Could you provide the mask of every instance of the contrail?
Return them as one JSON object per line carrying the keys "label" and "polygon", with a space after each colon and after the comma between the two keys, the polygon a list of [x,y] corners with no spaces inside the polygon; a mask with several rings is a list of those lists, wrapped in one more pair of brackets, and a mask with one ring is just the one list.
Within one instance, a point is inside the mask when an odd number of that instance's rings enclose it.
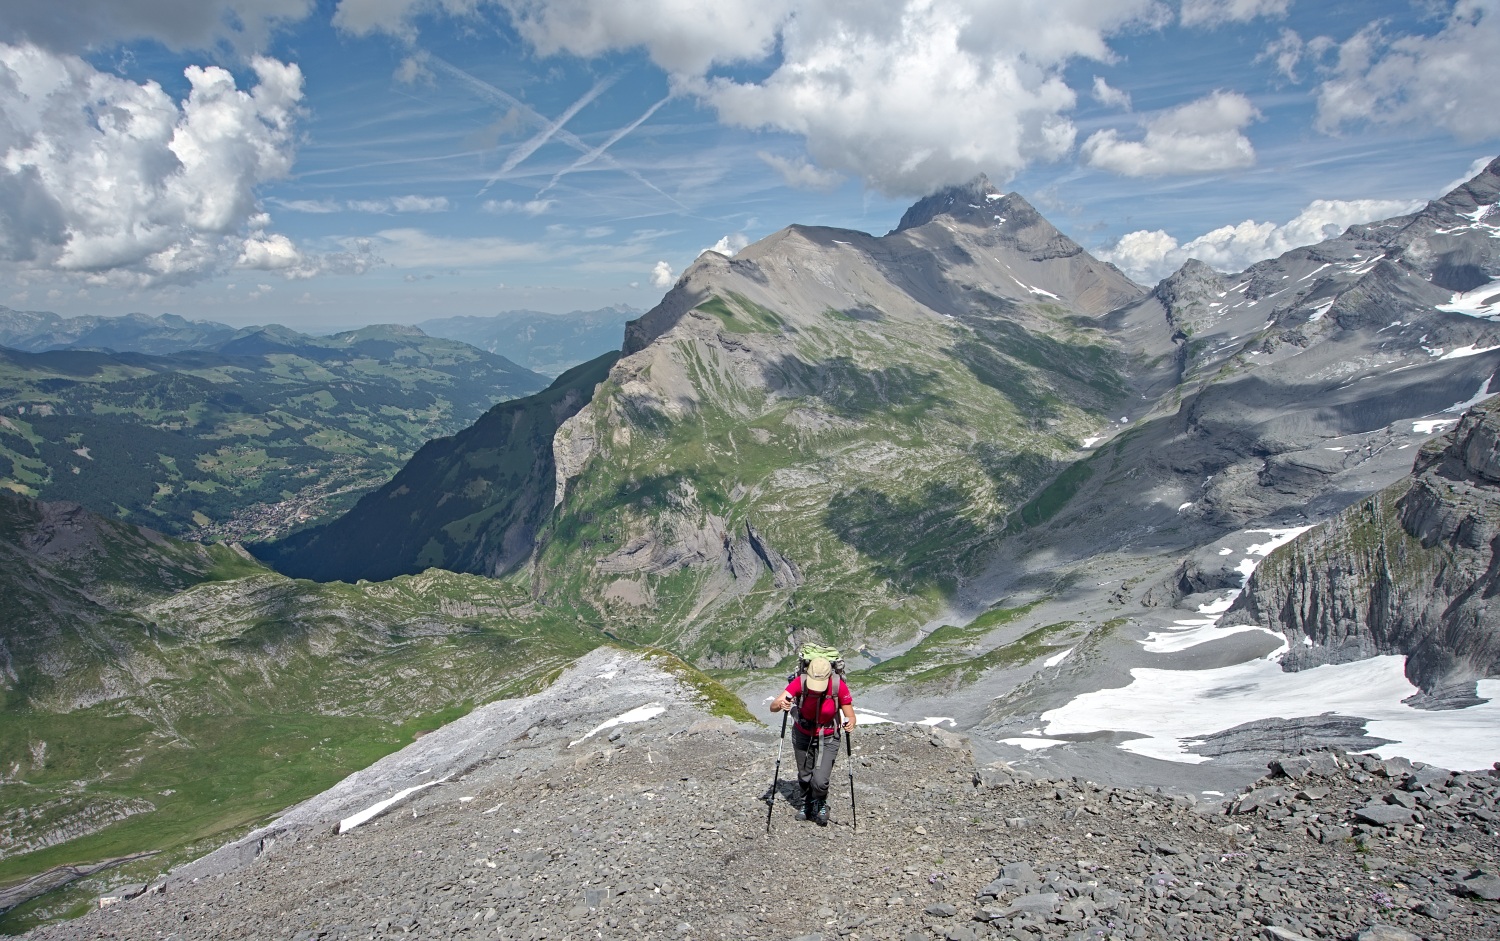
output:
{"label": "contrail", "polygon": [[[467,85],[482,96],[513,107],[540,125],[545,126],[551,122],[522,101],[507,92],[472,75],[436,56],[429,56],[426,61],[435,66],[441,71]],[[623,173],[670,202],[685,212],[692,213],[690,208],[649,181],[637,171],[625,166],[608,153],[603,153],[598,159],[611,168]],[[583,140],[564,128],[559,127],[553,135],[558,141],[584,154],[588,154],[592,149]]]}
{"label": "contrail", "polygon": [[508,173],[558,133],[567,122],[605,90],[621,77],[618,73],[600,80],[587,92],[565,110],[558,118],[551,122],[538,134],[515,149],[481,189],[478,195],[483,195],[495,182]]}
{"label": "contrail", "polygon": [[667,96],[652,105],[648,110],[632,123],[616,131],[601,145],[576,159],[569,167],[556,173],[553,178],[535,194],[539,197],[555,186],[565,175],[585,167],[604,155],[609,148],[636,129],[672,98]]}

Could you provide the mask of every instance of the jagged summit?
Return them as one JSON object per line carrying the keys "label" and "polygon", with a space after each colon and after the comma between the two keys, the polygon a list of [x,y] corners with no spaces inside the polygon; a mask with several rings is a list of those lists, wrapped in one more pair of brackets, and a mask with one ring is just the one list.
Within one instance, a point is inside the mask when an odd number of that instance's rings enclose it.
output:
{"label": "jagged summit", "polygon": [[893,233],[924,225],[941,215],[947,215],[966,221],[974,221],[970,217],[983,217],[986,225],[992,208],[998,208],[996,204],[1014,199],[1024,205],[1024,201],[1016,194],[1005,195],[988,180],[987,176],[980,174],[967,183],[944,188],[918,201],[905,212]]}

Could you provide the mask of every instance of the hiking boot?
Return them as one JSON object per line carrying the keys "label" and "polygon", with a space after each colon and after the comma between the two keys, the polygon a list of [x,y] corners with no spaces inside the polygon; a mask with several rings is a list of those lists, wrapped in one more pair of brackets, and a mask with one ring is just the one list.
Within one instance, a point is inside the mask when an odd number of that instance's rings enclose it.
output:
{"label": "hiking boot", "polygon": [[811,819],[813,802],[809,792],[806,788],[802,788],[801,792],[796,819],[800,821]]}
{"label": "hiking boot", "polygon": [[829,815],[828,807],[826,799],[816,802],[813,818],[818,825],[826,827],[828,823]]}

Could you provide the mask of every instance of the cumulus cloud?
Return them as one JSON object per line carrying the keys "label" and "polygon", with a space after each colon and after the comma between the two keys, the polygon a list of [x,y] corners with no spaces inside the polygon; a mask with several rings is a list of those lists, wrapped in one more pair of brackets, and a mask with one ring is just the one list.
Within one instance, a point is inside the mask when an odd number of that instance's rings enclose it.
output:
{"label": "cumulus cloud", "polygon": [[724,236],[713,245],[701,250],[698,255],[711,251],[727,256],[732,257],[749,244],[749,238],[742,233],[733,233]]}
{"label": "cumulus cloud", "polygon": [[1254,63],[1273,62],[1278,72],[1291,82],[1301,81],[1297,69],[1304,60],[1317,64],[1327,52],[1338,45],[1334,40],[1326,36],[1317,36],[1309,40],[1303,40],[1301,36],[1291,29],[1283,28],[1278,38],[1268,43],[1254,59]]}
{"label": "cumulus cloud", "polygon": [[1143,140],[1138,141],[1123,139],[1112,128],[1092,134],[1082,147],[1082,157],[1092,166],[1133,177],[1183,173],[1215,172],[1254,165],[1255,153],[1252,145],[1242,132],[1243,128],[1259,117],[1259,113],[1245,96],[1232,92],[1220,91],[1157,115],[1148,122]]}
{"label": "cumulus cloud", "polygon": [[419,54],[405,57],[393,74],[393,78],[403,84],[413,84],[434,85],[436,81],[435,75],[427,64],[426,54]]}
{"label": "cumulus cloud", "polygon": [[1249,220],[1230,226],[1224,226],[1182,244],[1174,237],[1162,230],[1141,230],[1124,235],[1114,247],[1096,253],[1142,283],[1152,283],[1172,273],[1189,259],[1197,259],[1221,271],[1236,272],[1300,246],[1317,243],[1339,235],[1349,226],[1402,215],[1422,207],[1422,201],[1370,200],[1316,200],[1285,225]]}
{"label": "cumulus cloud", "polygon": [[76,273],[97,281],[133,286],[193,280],[226,268],[241,255],[247,239],[257,239],[270,220],[256,208],[255,187],[288,174],[294,155],[294,122],[304,79],[297,66],[258,56],[250,61],[258,84],[243,91],[224,68],[191,66],[184,71],[191,91],[180,104],[154,82],[139,84],[97,70],[78,57],[55,54],[33,44],[0,46],[0,181],[0,258],[30,268]]}
{"label": "cumulus cloud", "polygon": [[1183,0],[1181,7],[1181,21],[1184,26],[1197,27],[1214,27],[1230,23],[1243,23],[1259,17],[1281,18],[1287,15],[1292,0]]}
{"label": "cumulus cloud", "polygon": [[1386,37],[1378,22],[1365,28],[1340,45],[1332,76],[1317,88],[1317,126],[1332,133],[1347,124],[1368,123],[1425,125],[1439,128],[1463,140],[1478,140],[1500,134],[1500,111],[1492,106],[1493,90],[1500,82],[1500,9],[1498,0],[1458,0],[1442,29],[1433,36],[1409,35]]}
{"label": "cumulus cloud", "polygon": [[15,0],[0,4],[0,34],[15,43],[29,42],[55,52],[80,52],[97,45],[151,38],[175,49],[208,49],[223,41],[242,52],[261,50],[276,27],[301,21],[311,12],[314,0],[192,0],[188,2],[164,2],[160,0],[69,0],[65,3]]}
{"label": "cumulus cloud", "polygon": [[672,73],[700,74],[714,64],[763,59],[772,52],[780,26],[798,5],[792,0],[721,0],[709,4],[680,0],[634,0],[630,4],[611,0],[499,0],[511,13],[521,34],[544,54],[565,51],[588,58],[618,48],[641,47],[660,66]]}
{"label": "cumulus cloud", "polygon": [[1093,80],[1093,97],[1100,103],[1108,107],[1113,107],[1128,111],[1132,109],[1132,103],[1131,97],[1128,93],[1110,86],[1106,80],[1096,75]]}
{"label": "cumulus cloud", "polygon": [[675,281],[675,276],[671,266],[666,260],[660,260],[653,266],[651,274],[651,282],[654,287],[661,289],[671,288]]}
{"label": "cumulus cloud", "polygon": [[803,4],[783,28],[780,65],[762,81],[740,81],[724,78],[684,83],[716,108],[722,122],[752,128],[773,128],[803,136],[810,158],[820,167],[861,177],[871,186],[891,196],[913,196],[985,172],[1003,181],[1033,162],[1057,160],[1071,151],[1077,131],[1067,115],[1077,98],[1062,76],[1063,66],[1078,58],[1108,61],[1113,55],[1105,39],[1110,32],[1144,21],[1159,8],[1146,0],[1101,4],[1069,0],[1029,0],[1001,5],[977,0],[904,0],[871,5]]}
{"label": "cumulus cloud", "polygon": [[795,189],[828,191],[837,187],[845,179],[839,174],[824,170],[810,163],[804,158],[790,159],[761,150],[756,156],[780,174],[787,185]]}
{"label": "cumulus cloud", "polygon": [[[1077,102],[1063,71],[1076,60],[1114,61],[1110,38],[1126,29],[1161,27],[1171,18],[1170,9],[1158,0],[1008,0],[882,0],[872,4],[828,3],[817,0],[720,0],[712,4],[659,0],[622,4],[614,0],[340,0],[334,21],[344,30],[361,34],[378,31],[412,38],[417,15],[442,11],[465,15],[488,5],[506,9],[522,36],[539,52],[593,57],[624,49],[640,49],[670,73],[675,92],[692,95],[715,108],[723,123],[750,128],[772,128],[803,136],[810,162],[776,167],[794,185],[829,185],[829,173],[855,176],[890,196],[920,195],[984,172],[998,180],[1008,179],[1033,162],[1061,159],[1073,149],[1077,132],[1068,114]],[[769,74],[754,78],[710,74],[715,65],[768,62]]]}

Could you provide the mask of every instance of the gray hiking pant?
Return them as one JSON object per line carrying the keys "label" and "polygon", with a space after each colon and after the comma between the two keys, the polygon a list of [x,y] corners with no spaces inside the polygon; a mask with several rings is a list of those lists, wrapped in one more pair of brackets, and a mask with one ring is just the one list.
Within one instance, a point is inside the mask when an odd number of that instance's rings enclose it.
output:
{"label": "gray hiking pant", "polygon": [[791,731],[798,772],[798,779],[804,793],[819,801],[826,800],[832,770],[841,742],[841,733],[825,736],[809,736],[795,726]]}

